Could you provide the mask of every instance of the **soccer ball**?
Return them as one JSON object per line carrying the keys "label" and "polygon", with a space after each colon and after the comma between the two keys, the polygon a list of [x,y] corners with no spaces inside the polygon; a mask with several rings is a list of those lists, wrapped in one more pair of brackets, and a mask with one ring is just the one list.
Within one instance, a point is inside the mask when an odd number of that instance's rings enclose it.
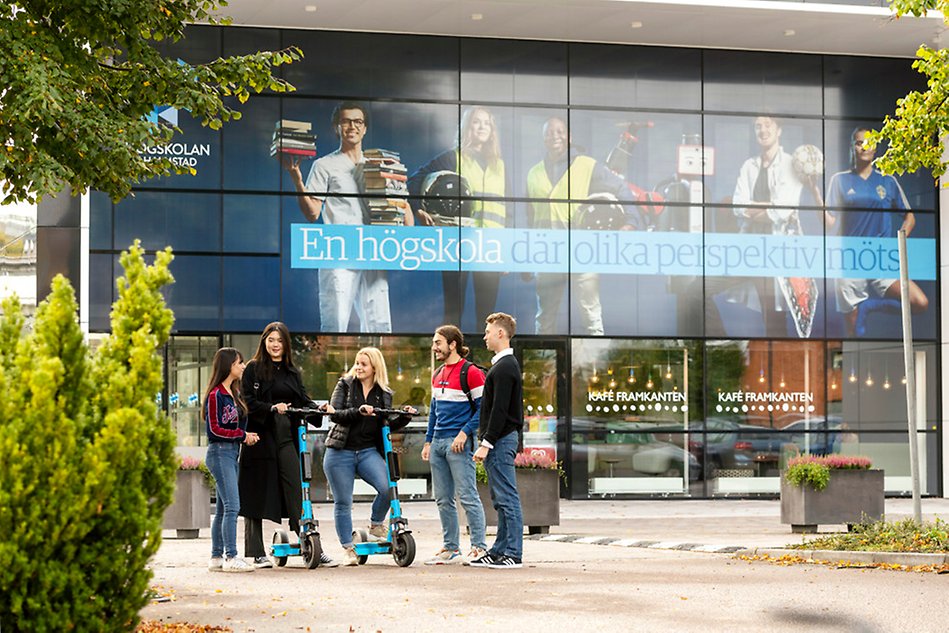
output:
{"label": "soccer ball", "polygon": [[819,177],[823,171],[823,156],[819,148],[813,145],[805,144],[795,149],[792,155],[792,167],[796,176],[804,183],[813,178]]}

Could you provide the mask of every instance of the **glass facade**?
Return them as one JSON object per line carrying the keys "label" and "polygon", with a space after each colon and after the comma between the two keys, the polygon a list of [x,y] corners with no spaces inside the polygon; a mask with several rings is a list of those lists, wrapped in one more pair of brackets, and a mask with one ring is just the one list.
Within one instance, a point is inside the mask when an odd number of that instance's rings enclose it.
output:
{"label": "glass facade", "polygon": [[[201,392],[215,344],[233,344],[252,356],[259,331],[273,319],[287,323],[312,397],[325,400],[361,345],[379,345],[386,357],[398,402],[426,408],[430,395],[430,333],[444,322],[458,323],[477,349],[486,313],[502,310],[518,318],[516,350],[524,368],[527,449],[555,455],[568,472],[564,493],[577,498],[625,495],[705,497],[778,493],[778,473],[789,456],[804,453],[866,454],[886,470],[888,492],[909,490],[896,254],[896,229],[908,228],[915,356],[925,492],[939,494],[938,384],[937,194],[928,173],[889,179],[861,168],[859,129],[878,127],[897,99],[921,83],[907,60],[592,44],[282,30],[193,27],[174,54],[195,64],[246,51],[296,44],[307,59],[283,68],[296,93],[258,96],[241,106],[242,118],[214,132],[178,111],[179,137],[155,151],[195,168],[198,174],[154,180],[117,205],[95,193],[91,198],[90,328],[106,331],[119,252],[138,237],[149,250],[173,246],[176,283],[165,293],[177,321],[168,352],[168,401],[182,446],[204,442],[198,409],[188,403]],[[429,495],[428,469],[419,456],[426,417],[422,413],[399,443],[407,494]],[[273,140],[292,127],[295,142],[315,141],[317,150],[271,156]],[[337,151],[355,145],[374,160],[356,167]]]}

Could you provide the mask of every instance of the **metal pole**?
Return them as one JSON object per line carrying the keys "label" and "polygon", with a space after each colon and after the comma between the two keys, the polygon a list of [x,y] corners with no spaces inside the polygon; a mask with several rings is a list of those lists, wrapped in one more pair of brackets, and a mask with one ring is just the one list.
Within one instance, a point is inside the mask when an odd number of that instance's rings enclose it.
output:
{"label": "metal pole", "polygon": [[898,233],[898,237],[900,268],[900,280],[904,358],[906,377],[906,394],[908,437],[909,441],[914,520],[918,523],[922,522],[918,460],[915,370],[915,360],[913,352],[913,342],[909,292],[909,278],[908,274],[906,232],[903,228]]}

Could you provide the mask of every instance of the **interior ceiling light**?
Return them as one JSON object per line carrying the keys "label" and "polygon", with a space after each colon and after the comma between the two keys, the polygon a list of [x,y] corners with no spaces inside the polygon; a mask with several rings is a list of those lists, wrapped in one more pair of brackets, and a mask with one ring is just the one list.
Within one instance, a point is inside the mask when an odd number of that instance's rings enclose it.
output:
{"label": "interior ceiling light", "polygon": [[305,11],[308,12],[314,12],[318,9],[316,5],[306,5],[305,7]]}
{"label": "interior ceiling light", "polygon": [[793,29],[785,29],[783,33],[785,37],[791,37],[796,35],[796,31]]}
{"label": "interior ceiling light", "polygon": [[642,28],[643,26],[643,22],[636,20],[638,21],[633,21],[630,23],[630,27],[634,29]]}
{"label": "interior ceiling light", "polygon": [[483,19],[483,14],[479,13],[472,13],[471,16],[471,20],[475,21],[479,21]]}

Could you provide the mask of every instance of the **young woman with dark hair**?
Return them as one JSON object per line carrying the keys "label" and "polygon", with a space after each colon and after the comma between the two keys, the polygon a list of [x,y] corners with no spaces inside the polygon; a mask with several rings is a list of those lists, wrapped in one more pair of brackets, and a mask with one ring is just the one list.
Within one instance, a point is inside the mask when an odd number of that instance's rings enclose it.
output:
{"label": "young woman with dark hair", "polygon": [[[261,440],[259,444],[245,449],[240,461],[240,482],[241,515],[245,518],[245,556],[253,558],[255,567],[272,567],[264,547],[262,525],[263,518],[279,523],[284,517],[289,518],[290,529],[298,534],[302,503],[302,490],[300,476],[300,463],[296,441],[296,426],[286,415],[287,409],[293,407],[312,407],[312,402],[306,391],[299,370],[293,365],[290,334],[284,323],[274,322],[266,326],[260,338],[256,353],[247,366],[242,378],[242,390],[249,412],[248,430],[259,433]],[[332,561],[324,554],[321,565],[331,565]]]}
{"label": "young woman with dark hair", "polygon": [[240,509],[240,500],[238,490],[238,460],[241,444],[252,446],[260,439],[256,432],[246,432],[247,416],[247,407],[241,397],[240,382],[245,367],[242,356],[238,350],[229,347],[219,349],[213,358],[211,377],[205,392],[202,408],[204,414],[208,444],[206,463],[215,479],[216,491],[216,511],[211,527],[212,552],[208,568],[212,571],[225,571],[238,572],[253,571],[254,567],[237,556],[236,536],[238,513]]}

